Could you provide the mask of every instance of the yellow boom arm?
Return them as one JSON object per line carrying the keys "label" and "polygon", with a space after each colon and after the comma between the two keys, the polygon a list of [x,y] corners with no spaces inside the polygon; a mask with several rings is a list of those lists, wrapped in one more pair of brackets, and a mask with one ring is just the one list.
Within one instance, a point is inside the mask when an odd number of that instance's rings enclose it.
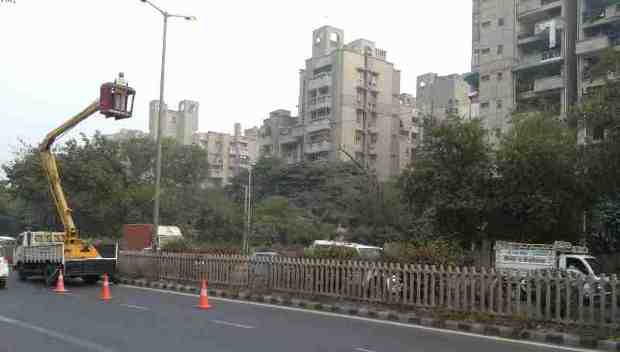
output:
{"label": "yellow boom arm", "polygon": [[[65,243],[67,247],[76,243],[78,239],[77,229],[72,216],[71,211],[61,185],[60,178],[55,158],[51,151],[52,146],[56,139],[95,113],[99,110],[99,101],[98,99],[81,112],[48,134],[39,147],[39,150],[42,162],[42,166],[48,179],[52,196],[59,216],[63,225],[65,233]],[[81,248],[78,252],[86,253],[91,251],[85,248]],[[96,252],[90,255],[76,255],[89,257],[97,255]],[[72,252],[71,248],[65,248],[67,249]]]}

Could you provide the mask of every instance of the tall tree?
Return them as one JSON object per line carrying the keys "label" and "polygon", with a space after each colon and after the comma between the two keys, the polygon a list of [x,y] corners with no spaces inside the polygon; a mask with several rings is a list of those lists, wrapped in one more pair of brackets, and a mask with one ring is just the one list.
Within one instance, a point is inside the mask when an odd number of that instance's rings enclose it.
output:
{"label": "tall tree", "polygon": [[556,117],[542,113],[529,113],[513,117],[511,130],[502,136],[497,154],[497,167],[499,182],[496,212],[489,230],[495,237],[544,242],[555,240],[574,240],[579,238],[582,212],[588,201],[588,193],[584,185],[583,174],[579,166],[577,156],[576,131],[570,128]]}
{"label": "tall tree", "polygon": [[487,141],[486,133],[479,120],[463,121],[457,118],[451,118],[432,127],[427,133],[424,145],[418,157],[410,167],[400,178],[399,183],[414,218],[413,236],[420,238],[431,236],[453,237],[467,243],[483,237],[483,230],[486,225],[492,181],[493,169],[490,146]]}

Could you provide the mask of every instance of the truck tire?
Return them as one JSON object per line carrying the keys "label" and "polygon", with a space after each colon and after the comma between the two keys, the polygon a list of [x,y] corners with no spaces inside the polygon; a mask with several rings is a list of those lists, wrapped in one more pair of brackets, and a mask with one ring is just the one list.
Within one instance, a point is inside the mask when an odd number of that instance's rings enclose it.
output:
{"label": "truck tire", "polygon": [[24,267],[18,266],[18,270],[17,268],[18,273],[18,277],[20,281],[26,281],[28,279],[28,275],[27,274],[23,268]]}
{"label": "truck tire", "polygon": [[0,280],[0,289],[5,289],[7,285],[6,286],[7,282],[7,279],[5,278],[1,279]]}
{"label": "truck tire", "polygon": [[82,277],[82,281],[83,280],[85,284],[92,285],[96,284],[99,280],[101,278],[97,275],[88,275],[90,276],[86,276]]}

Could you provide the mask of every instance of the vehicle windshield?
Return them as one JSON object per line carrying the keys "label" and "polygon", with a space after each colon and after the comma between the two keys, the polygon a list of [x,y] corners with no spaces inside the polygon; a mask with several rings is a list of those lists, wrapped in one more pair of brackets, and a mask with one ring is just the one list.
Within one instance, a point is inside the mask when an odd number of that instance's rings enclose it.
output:
{"label": "vehicle windshield", "polygon": [[599,275],[603,272],[602,265],[594,258],[585,258],[586,262],[588,263],[592,270],[594,274],[598,276]]}
{"label": "vehicle windshield", "polygon": [[382,254],[382,250],[381,250],[377,248],[359,248],[360,257],[364,259],[378,259],[380,258]]}

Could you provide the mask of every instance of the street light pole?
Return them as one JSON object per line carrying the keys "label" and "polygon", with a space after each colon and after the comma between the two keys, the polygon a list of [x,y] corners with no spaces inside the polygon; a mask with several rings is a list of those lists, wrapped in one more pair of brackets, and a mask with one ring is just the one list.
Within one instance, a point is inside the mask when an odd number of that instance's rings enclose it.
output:
{"label": "street light pole", "polygon": [[175,15],[161,9],[148,0],[140,0],[148,4],[160,13],[163,17],[163,35],[161,68],[160,83],[160,92],[157,122],[156,145],[155,185],[154,205],[153,214],[152,245],[152,250],[159,250],[159,239],[158,234],[161,186],[162,152],[162,131],[164,108],[165,104],[164,99],[165,69],[166,54],[167,28],[168,18],[173,17],[178,17],[183,18],[189,21],[197,19],[193,16]]}

